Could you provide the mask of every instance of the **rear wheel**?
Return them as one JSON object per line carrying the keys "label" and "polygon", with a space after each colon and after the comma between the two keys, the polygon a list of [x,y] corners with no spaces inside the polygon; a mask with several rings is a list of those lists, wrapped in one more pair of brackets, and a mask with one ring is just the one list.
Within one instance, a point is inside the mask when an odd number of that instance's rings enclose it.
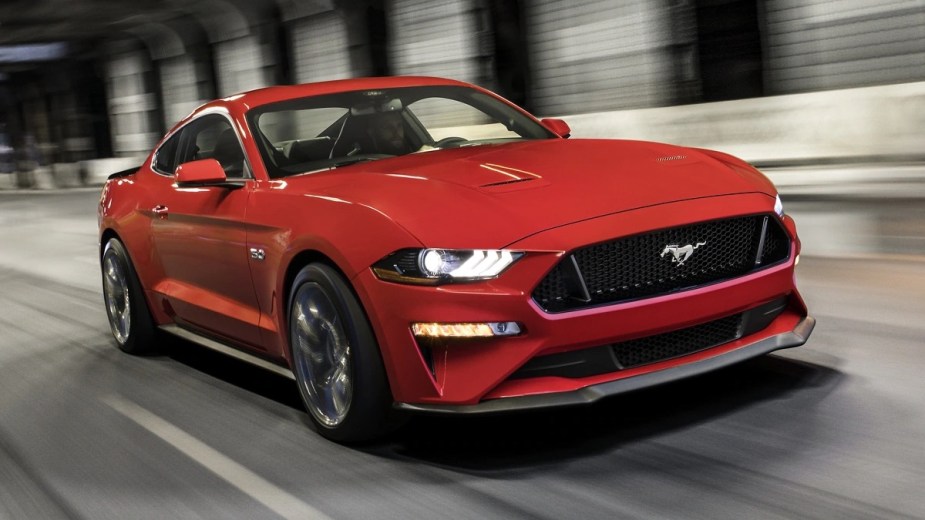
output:
{"label": "rear wheel", "polygon": [[343,278],[336,270],[324,264],[314,263],[302,269],[293,281],[289,306],[289,332],[293,369],[302,399],[318,432],[329,439],[341,442],[357,442],[372,439],[389,431],[395,424],[391,411],[392,399],[377,343],[360,304]]}
{"label": "rear wheel", "polygon": [[124,247],[118,239],[113,238],[106,243],[101,260],[104,300],[111,330],[118,347],[127,353],[136,354],[150,353],[154,347],[154,326],[138,278]]}

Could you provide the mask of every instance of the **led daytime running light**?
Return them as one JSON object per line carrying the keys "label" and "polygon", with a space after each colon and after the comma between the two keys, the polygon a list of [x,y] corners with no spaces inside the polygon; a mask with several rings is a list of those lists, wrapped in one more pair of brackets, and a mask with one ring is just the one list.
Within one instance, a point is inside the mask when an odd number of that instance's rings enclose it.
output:
{"label": "led daytime running light", "polygon": [[455,279],[479,279],[495,277],[514,262],[516,258],[512,252],[507,250],[466,250],[424,249],[420,254],[418,261],[421,272],[430,277],[448,276]]}
{"label": "led daytime running light", "polygon": [[413,323],[411,327],[413,334],[417,337],[446,338],[471,338],[518,335],[522,330],[517,322],[488,322],[486,323]]}
{"label": "led daytime running light", "polygon": [[521,251],[479,249],[452,249],[430,248],[416,249],[408,248],[397,251],[382,259],[372,266],[373,272],[381,279],[393,282],[424,285],[439,285],[449,283],[463,283],[496,278],[526,254]]}
{"label": "led daytime running light", "polygon": [[778,194],[775,198],[774,210],[776,214],[780,217],[784,217],[784,212],[782,202],[779,195]]}

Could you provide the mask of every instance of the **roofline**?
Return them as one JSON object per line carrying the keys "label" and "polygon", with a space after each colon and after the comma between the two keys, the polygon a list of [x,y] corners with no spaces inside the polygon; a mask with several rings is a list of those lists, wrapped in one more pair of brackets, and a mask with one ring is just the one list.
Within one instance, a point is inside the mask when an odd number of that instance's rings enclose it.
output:
{"label": "roofline", "polygon": [[231,105],[238,104],[246,111],[262,105],[299,98],[362,90],[438,85],[477,87],[468,83],[452,79],[424,76],[392,76],[390,77],[368,77],[343,79],[291,85],[282,85],[266,87],[231,95],[205,104],[201,108],[217,104]]}
{"label": "roofline", "polygon": [[[494,97],[500,96],[484,88],[462,81],[438,77],[422,76],[389,76],[387,77],[368,77],[344,79],[291,85],[282,85],[266,87],[240,93],[209,101],[199,106],[175,124],[168,132],[165,138],[190,121],[205,113],[218,109],[233,114],[243,114],[257,107],[293,99],[364,90],[427,86],[458,86],[476,89]],[[529,117],[533,116],[525,112]]]}

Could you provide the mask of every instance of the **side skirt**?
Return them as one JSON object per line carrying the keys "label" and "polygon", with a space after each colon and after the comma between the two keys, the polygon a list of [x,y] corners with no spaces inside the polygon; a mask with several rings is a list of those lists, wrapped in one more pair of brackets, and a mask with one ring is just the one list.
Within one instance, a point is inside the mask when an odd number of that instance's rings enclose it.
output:
{"label": "side skirt", "polygon": [[293,373],[287,368],[229,346],[210,338],[191,331],[175,324],[161,325],[159,328],[164,331],[201,346],[221,353],[247,363],[269,371],[295,381]]}

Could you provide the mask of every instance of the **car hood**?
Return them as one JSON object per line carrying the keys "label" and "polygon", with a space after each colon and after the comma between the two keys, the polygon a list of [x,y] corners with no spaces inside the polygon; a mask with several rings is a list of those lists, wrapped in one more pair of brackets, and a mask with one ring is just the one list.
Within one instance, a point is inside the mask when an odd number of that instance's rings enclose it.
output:
{"label": "car hood", "polygon": [[675,201],[739,193],[760,192],[774,196],[774,187],[761,173],[738,159],[715,152],[648,142],[611,140],[561,140],[557,139],[468,147],[419,153],[345,167],[323,173],[290,178],[295,189],[300,184],[320,195],[367,206],[388,216],[429,247],[466,248],[500,248],[534,233],[601,216]]}

